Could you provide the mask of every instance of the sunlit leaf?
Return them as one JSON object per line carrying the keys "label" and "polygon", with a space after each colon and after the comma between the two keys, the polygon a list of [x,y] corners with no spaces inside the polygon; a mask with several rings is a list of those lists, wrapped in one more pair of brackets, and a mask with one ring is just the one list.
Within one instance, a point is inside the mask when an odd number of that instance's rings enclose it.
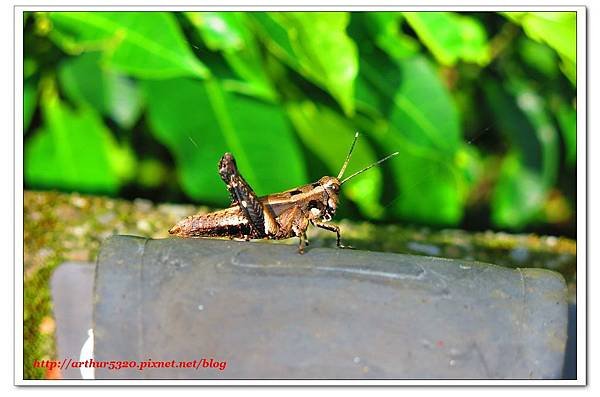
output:
{"label": "sunlit leaf", "polygon": [[[337,176],[345,159],[356,132],[350,122],[346,119],[327,107],[319,107],[309,101],[289,104],[287,108],[290,117],[303,142],[327,167],[331,176]],[[352,199],[365,215],[375,218],[380,217],[383,212],[379,201],[382,187],[382,180],[380,168],[375,168],[370,170],[365,174],[349,180],[343,187],[343,194]],[[378,160],[367,139],[364,135],[358,141],[345,175],[346,176]],[[314,178],[320,178],[316,174]]]}
{"label": "sunlit leaf", "polygon": [[194,26],[198,28],[204,41],[210,49],[215,50],[235,51],[243,49],[246,46],[245,41],[249,35],[244,24],[246,14],[238,12],[185,12],[186,17],[191,21]]}
{"label": "sunlit leaf", "polygon": [[518,41],[518,51],[525,62],[530,66],[546,76],[551,78],[556,77],[559,72],[557,55],[551,48],[545,45],[529,39],[525,38]]}
{"label": "sunlit leaf", "polygon": [[576,62],[576,12],[508,12],[502,13],[507,17],[513,21],[519,23],[529,37],[537,41],[546,43],[556,50],[560,55],[573,62]]}
{"label": "sunlit leaf", "polygon": [[117,143],[96,112],[87,106],[74,112],[55,97],[46,97],[43,103],[44,126],[30,137],[25,147],[25,180],[31,186],[37,188],[56,188],[96,193],[106,193],[115,194],[121,185],[133,175],[135,163],[133,155],[127,147],[122,147]]}
{"label": "sunlit leaf", "polygon": [[[429,62],[420,56],[394,63],[386,62],[382,57],[370,57],[365,54],[361,59],[361,76],[364,86],[364,91],[370,94],[376,108],[384,110],[390,124],[381,123],[373,124],[369,127],[381,145],[400,152],[398,158],[393,161],[394,181],[397,187],[396,197],[387,205],[400,218],[442,224],[455,224],[461,220],[466,194],[467,182],[461,167],[457,164],[459,151],[462,147],[459,117],[452,99]],[[389,104],[388,110],[383,104]]]}
{"label": "sunlit leaf", "polygon": [[84,102],[112,119],[122,127],[127,129],[132,127],[139,117],[142,109],[142,98],[136,82],[111,70],[101,68],[99,63],[100,54],[95,52],[85,53],[78,57],[66,60],[59,68],[59,74],[61,86],[70,100],[76,103]]}
{"label": "sunlit leaf", "polygon": [[490,51],[485,30],[478,20],[467,15],[449,12],[404,12],[403,14],[410,25],[415,31],[423,43],[432,53],[440,63],[447,65],[453,65],[460,60],[471,62],[481,65],[486,65],[490,59]]}
{"label": "sunlit leaf", "polygon": [[370,33],[375,39],[376,45],[388,54],[392,58],[397,59],[401,59],[413,56],[418,52],[419,48],[418,42],[401,31],[401,25],[403,21],[402,13],[398,12],[368,12],[370,13],[356,14],[352,15],[353,19],[357,15],[366,19],[366,26]]}
{"label": "sunlit leaf", "polygon": [[243,81],[224,81],[224,86],[232,90],[257,96],[269,100],[274,100],[276,96],[265,70],[256,38],[247,26],[249,17],[246,13],[234,12],[185,12],[187,17],[197,29],[207,46],[212,50],[221,51],[228,64]]}
{"label": "sunlit leaf", "polygon": [[54,12],[49,14],[54,28],[59,34],[55,40],[66,49],[83,51],[90,48],[95,49],[99,47],[105,50],[106,62],[111,67],[131,75],[144,78],[169,78],[181,76],[191,76],[203,78],[209,77],[209,71],[194,55],[185,40],[172,14],[160,12],[143,13],[137,12]]}
{"label": "sunlit leaf", "polygon": [[295,12],[284,12],[280,13],[259,13],[254,16],[264,31],[268,47],[304,76],[327,90],[336,99],[347,114],[352,114],[354,110],[354,81],[358,72],[358,61],[356,45],[346,33],[349,17],[348,13],[338,12],[313,12],[309,13]]}
{"label": "sunlit leaf", "polygon": [[421,56],[403,60],[397,64],[392,64],[380,58],[364,56],[361,60],[361,76],[366,81],[367,87],[372,87],[373,97],[380,101],[374,104],[377,108],[385,110],[384,104],[388,102],[389,108],[385,114],[393,125],[412,142],[418,145],[429,146],[451,153],[457,149],[462,135],[460,128],[459,115],[450,95],[430,63]]}
{"label": "sunlit leaf", "polygon": [[526,34],[532,39],[550,46],[560,55],[563,62],[561,69],[573,84],[575,84],[576,44],[576,12],[571,11],[569,12],[507,12],[503,13],[506,17],[522,26]]}
{"label": "sunlit leaf", "polygon": [[259,196],[286,189],[307,182],[304,163],[290,127],[279,107],[258,100],[224,91],[217,81],[211,79],[203,82],[186,79],[176,79],[165,81],[149,81],[145,83],[150,123],[154,134],[174,155],[178,169],[180,181],[185,192],[195,199],[224,206],[229,198],[226,189],[217,172],[217,163],[222,154],[228,151],[234,155],[241,173]]}

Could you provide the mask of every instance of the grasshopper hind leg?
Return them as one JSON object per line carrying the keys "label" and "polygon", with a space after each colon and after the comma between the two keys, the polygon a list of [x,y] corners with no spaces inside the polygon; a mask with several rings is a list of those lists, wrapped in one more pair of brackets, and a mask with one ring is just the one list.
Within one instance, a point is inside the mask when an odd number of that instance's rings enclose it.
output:
{"label": "grasshopper hind leg", "polygon": [[226,185],[232,201],[233,206],[237,205],[240,209],[250,225],[251,231],[251,238],[264,238],[277,233],[278,229],[278,225],[272,212],[260,202],[259,198],[238,170],[234,157],[229,153],[225,153],[219,161],[219,174]]}

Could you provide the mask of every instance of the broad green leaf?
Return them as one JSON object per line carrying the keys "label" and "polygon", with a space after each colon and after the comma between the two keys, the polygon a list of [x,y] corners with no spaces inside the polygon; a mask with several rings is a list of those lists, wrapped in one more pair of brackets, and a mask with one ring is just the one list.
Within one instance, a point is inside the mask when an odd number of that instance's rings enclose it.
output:
{"label": "broad green leaf", "polygon": [[429,224],[444,225],[457,225],[462,218],[468,189],[473,177],[473,163],[476,159],[472,157],[470,152],[462,148],[453,155],[448,154],[433,148],[419,146],[409,140],[393,126],[380,124],[372,126],[371,130],[378,143],[401,153],[392,161],[393,181],[396,185],[394,197],[384,202],[384,206],[391,209],[396,216],[402,219]]}
{"label": "broad green leaf", "polygon": [[[559,144],[558,133],[548,112],[545,100],[531,85],[528,81],[518,79],[513,77],[508,79],[507,86],[516,99],[518,105],[533,127],[535,136],[538,141],[541,148],[542,161],[541,170],[541,177],[545,187],[549,190],[555,183],[559,165]],[[526,133],[524,130],[520,133]]]}
{"label": "broad green leaf", "polygon": [[555,52],[548,46],[524,37],[518,41],[518,50],[520,55],[527,64],[547,77],[552,78],[556,77],[559,73],[558,60]]}
{"label": "broad green leaf", "polygon": [[326,89],[341,106],[345,113],[351,115],[354,111],[354,82],[358,72],[358,61],[356,45],[346,32],[349,19],[348,13],[338,12],[283,12],[279,13],[257,13],[254,17],[260,25],[264,32],[264,39],[268,48],[301,74],[308,79]]}
{"label": "broad green leaf", "polygon": [[502,14],[514,22],[521,25],[526,34],[532,39],[550,46],[561,56],[562,62],[561,69],[573,84],[575,84],[576,60],[576,12],[571,11],[567,12],[506,12]]}
{"label": "broad green leaf", "polygon": [[35,83],[31,81],[26,80],[23,86],[23,133],[25,134],[28,129],[34,114],[37,104],[37,87]]}
{"label": "broad green leaf", "polygon": [[36,188],[54,188],[95,193],[115,194],[121,185],[133,175],[135,164],[133,155],[128,148],[120,146],[115,140],[110,131],[104,126],[100,117],[92,108],[85,107],[75,112],[55,97],[45,97],[42,103],[44,126],[32,135],[25,146],[25,179],[29,186]]}
{"label": "broad green leaf", "polygon": [[376,45],[388,54],[392,59],[402,59],[413,56],[418,52],[419,48],[418,42],[409,36],[401,32],[401,25],[403,21],[402,13],[398,12],[369,12],[367,13],[352,14],[352,18],[364,18],[366,26],[372,37],[374,37]]}
{"label": "broad green leaf", "polygon": [[199,31],[205,43],[210,49],[215,50],[235,51],[243,49],[246,45],[245,40],[249,38],[244,23],[246,14],[238,12],[185,12],[185,15],[190,21]]}
{"label": "broad green leaf", "polygon": [[518,152],[527,155],[518,157],[524,161],[527,168],[535,170],[540,170],[542,161],[542,151],[531,123],[519,108],[515,98],[510,95],[496,82],[492,80],[486,80],[482,86],[485,96],[487,106],[491,109],[495,124],[494,128],[499,130],[507,139],[511,147],[518,148]]}
{"label": "broad green leaf", "polygon": [[535,220],[539,217],[546,195],[546,189],[542,180],[539,174],[525,167],[523,159],[518,158],[524,154],[518,154],[513,152],[505,158],[501,167],[499,179],[491,200],[492,214],[492,220],[494,224],[500,227],[515,229],[520,229],[529,223]]}
{"label": "broad green leaf", "polygon": [[462,135],[459,117],[456,107],[449,93],[431,65],[423,58],[417,57],[405,60],[399,64],[400,68],[401,83],[393,97],[394,107],[390,116],[390,122],[395,126],[413,142],[438,148],[449,153],[454,153],[458,146]]}
{"label": "broad green leaf", "polygon": [[[384,110],[384,114],[394,126],[414,144],[433,147],[451,154],[458,148],[462,136],[459,117],[456,107],[449,93],[430,63],[422,55],[400,61],[396,64],[391,63],[377,57],[366,57],[361,58],[361,76],[364,80],[365,87],[364,91],[372,97],[366,101],[379,101],[371,105]],[[385,110],[385,103],[390,105],[389,109]]]}
{"label": "broad green leaf", "polygon": [[[507,84],[508,92],[490,79],[483,86],[486,97],[500,131],[508,137],[513,154],[512,158],[505,160],[498,184],[495,188],[492,209],[492,220],[499,226],[519,229],[536,217],[544,203],[543,199],[548,191],[556,182],[556,174],[559,166],[557,133],[546,111],[542,98],[534,91],[522,82],[513,79]],[[518,189],[532,188],[532,196],[525,205],[522,198],[517,195],[512,202],[508,199],[512,194],[525,194]],[[515,165],[515,161],[522,164]]]}
{"label": "broad green leaf", "polygon": [[507,91],[492,80],[487,81],[483,88],[487,98],[487,102],[491,108],[495,121],[501,132],[507,136],[513,149],[522,154],[519,158],[525,162],[524,166],[528,168],[533,172],[537,172],[547,188],[554,184],[558,165],[558,140],[557,133],[547,113],[543,99],[539,94],[522,82],[513,77],[506,84]]}
{"label": "broad green leaf", "polygon": [[[386,61],[381,57],[372,57],[365,54],[361,58],[361,76],[363,90],[370,95],[359,99],[372,102],[373,108],[384,109],[382,116],[388,119],[388,124],[383,119],[373,123],[366,122],[365,126],[383,147],[399,151],[400,155],[391,164],[397,189],[396,196],[386,206],[392,209],[395,214],[403,219],[438,224],[456,224],[461,220],[468,187],[464,156],[470,154],[462,149],[460,124],[456,108],[449,94],[430,64],[421,56],[392,63]],[[390,104],[389,110],[384,108],[383,104]]]}
{"label": "broad green leaf", "polygon": [[172,14],[159,12],[53,12],[49,14],[53,26],[52,30],[58,34],[53,36],[59,45],[68,50],[105,49],[105,60],[109,66],[120,71],[137,77],[163,79],[184,76],[191,76],[199,78],[207,78],[211,73],[192,53]]}
{"label": "broad green leaf", "polygon": [[521,25],[528,36],[536,41],[546,43],[558,52],[564,58],[574,63],[576,62],[576,12],[570,11],[568,12],[510,12],[502,13],[509,19]]}
{"label": "broad green leaf", "polygon": [[239,170],[258,195],[264,195],[283,190],[307,182],[303,159],[290,127],[279,107],[249,97],[225,92],[216,80],[210,79],[204,82],[181,78],[167,81],[146,81],[145,86],[149,116],[152,133],[170,150],[176,161],[180,182],[185,192],[196,200],[215,204],[226,205],[228,196],[226,189],[217,172],[217,162],[227,150],[235,156]]}
{"label": "broad green leaf", "polygon": [[186,12],[185,14],[198,31],[206,44],[211,50],[221,51],[225,59],[234,72],[240,77],[243,81],[224,81],[224,86],[232,90],[253,95],[269,100],[274,100],[276,96],[262,63],[260,50],[254,34],[248,28],[248,17],[246,13],[236,12]]}
{"label": "broad green leaf", "polygon": [[[317,106],[311,102],[306,101],[288,104],[287,109],[291,120],[304,144],[326,165],[331,176],[337,176],[345,159],[355,134],[352,124],[347,120],[329,108],[321,106]],[[384,213],[379,201],[382,187],[381,169],[375,168],[364,174],[350,180],[343,186],[342,193],[353,200],[363,213],[369,217],[378,218]],[[364,135],[358,141],[345,174],[347,176],[378,160],[367,139]]]}
{"label": "broad green leaf", "polygon": [[89,52],[77,57],[68,59],[60,65],[58,72],[61,86],[70,100],[77,104],[84,102],[112,119],[123,128],[128,129],[132,127],[139,117],[142,109],[142,98],[137,83],[109,69],[101,68],[99,63],[100,54],[96,52]]}
{"label": "broad green leaf", "polygon": [[491,60],[490,51],[485,30],[478,20],[467,15],[449,12],[404,12],[403,14],[409,24],[417,34],[423,44],[427,47],[440,63],[451,66],[460,60],[471,62],[484,66]]}

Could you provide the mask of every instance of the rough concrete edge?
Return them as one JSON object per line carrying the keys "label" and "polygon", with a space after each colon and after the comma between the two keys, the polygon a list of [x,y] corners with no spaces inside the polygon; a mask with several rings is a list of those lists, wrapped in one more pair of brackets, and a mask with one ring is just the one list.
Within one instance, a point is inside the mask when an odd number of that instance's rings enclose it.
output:
{"label": "rough concrete edge", "polygon": [[[546,269],[534,268],[517,268],[522,277],[523,287],[523,316],[522,323],[524,356],[532,361],[530,365],[534,370],[528,377],[539,379],[560,379],[562,375],[566,350],[568,323],[568,289],[565,279],[560,273]],[[538,365],[538,357],[533,354],[534,350],[550,357],[542,361],[556,363],[555,368],[547,368],[544,372]],[[532,288],[541,278],[545,281],[546,289]],[[537,316],[538,323],[532,321],[536,318],[535,313],[544,313],[544,316]],[[554,334],[547,334],[548,329],[555,329]],[[548,322],[555,323],[554,327],[547,327]]]}
{"label": "rough concrete edge", "polygon": [[[137,252],[141,249],[138,266],[140,267],[140,272],[143,265],[143,256],[145,243],[148,241],[148,238],[138,236],[124,235],[113,235],[104,240],[101,245],[95,264],[93,286],[92,302],[93,306],[92,311],[92,324],[94,332],[94,357],[96,357],[96,339],[99,334],[98,331],[102,332],[102,329],[98,330],[97,318],[97,307],[101,299],[98,290],[99,284],[98,279],[104,269],[99,265],[102,259],[113,245],[122,244],[123,240],[134,241],[138,242],[136,250]],[[111,261],[104,261],[107,263],[111,263]]]}

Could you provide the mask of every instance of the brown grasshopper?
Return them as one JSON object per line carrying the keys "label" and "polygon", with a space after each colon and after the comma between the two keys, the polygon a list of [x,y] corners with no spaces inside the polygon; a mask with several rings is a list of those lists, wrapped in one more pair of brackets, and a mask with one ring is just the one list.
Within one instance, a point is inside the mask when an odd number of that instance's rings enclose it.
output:
{"label": "brown grasshopper", "polygon": [[348,180],[398,154],[394,153],[341,180],[349,161],[358,137],[356,133],[349,152],[337,177],[325,176],[316,182],[278,193],[258,197],[237,169],[236,163],[231,153],[225,153],[219,161],[219,173],[230,194],[232,203],[229,208],[202,215],[193,215],[183,219],[170,229],[168,233],[182,237],[226,237],[243,239],[247,241],[251,239],[286,239],[294,237],[300,238],[298,251],[301,255],[308,244],[306,234],[309,224],[336,233],[337,238],[336,243],[338,247],[342,248],[339,226],[324,224],[332,219],[338,205],[340,188]]}

